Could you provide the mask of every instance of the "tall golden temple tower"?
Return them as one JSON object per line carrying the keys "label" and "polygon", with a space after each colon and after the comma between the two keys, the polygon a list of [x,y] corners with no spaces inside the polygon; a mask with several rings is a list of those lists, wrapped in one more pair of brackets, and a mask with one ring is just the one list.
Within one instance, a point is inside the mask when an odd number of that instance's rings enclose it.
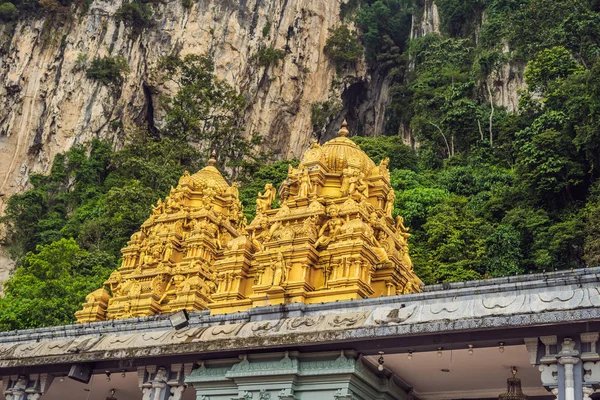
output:
{"label": "tall golden temple tower", "polygon": [[240,311],[253,307],[297,302],[314,303],[411,293],[419,291],[422,283],[414,273],[408,250],[408,229],[404,227],[402,217],[392,218],[395,196],[390,184],[386,158],[378,166],[349,138],[345,122],[337,137],[321,146],[314,140],[297,169],[290,166],[287,178],[279,188],[279,208],[271,208],[277,194],[274,185],[269,184],[258,194],[256,218],[246,227],[244,223],[236,186],[229,186],[210,159],[209,165],[194,175],[185,174],[164,202],[159,200],[150,217],[122,250],[124,263],[105,283],[105,287],[88,295],[81,311],[76,312],[78,323],[172,312],[182,309],[193,310],[210,309],[213,314]]}

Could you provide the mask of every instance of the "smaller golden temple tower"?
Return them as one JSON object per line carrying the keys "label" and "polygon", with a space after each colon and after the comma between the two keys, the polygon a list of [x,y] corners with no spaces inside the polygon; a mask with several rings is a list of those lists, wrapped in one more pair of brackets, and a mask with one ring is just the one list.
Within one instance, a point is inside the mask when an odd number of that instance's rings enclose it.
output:
{"label": "smaller golden temple tower", "polygon": [[76,313],[78,322],[84,322],[172,312],[182,309],[193,310],[210,309],[213,314],[241,311],[258,306],[302,302],[306,304],[419,292],[423,282],[414,274],[408,251],[408,228],[404,227],[402,217],[392,218],[395,194],[390,184],[387,158],[377,165],[349,138],[345,121],[337,137],[321,146],[313,140],[297,169],[290,166],[287,178],[279,188],[279,208],[271,208],[278,194],[273,184],[267,184],[256,200],[257,215],[246,228],[236,186],[229,186],[214,166],[214,158],[209,161],[209,165],[194,175],[185,174],[164,202],[159,200],[151,216],[134,235],[123,250],[123,264],[105,283],[106,289],[100,289],[88,295],[82,310]]}
{"label": "smaller golden temple tower", "polygon": [[140,231],[133,234],[126,247],[122,249],[123,259],[121,267],[112,273],[105,283],[105,288],[96,291],[87,296],[83,309],[75,314],[78,322],[87,322],[172,312],[180,309],[195,310],[207,309],[212,294],[216,291],[214,263],[222,253],[223,248],[230,240],[239,236],[238,232],[244,219],[236,185],[229,186],[215,166],[214,152],[206,167],[192,176],[187,172],[180,178],[178,186],[172,189],[164,202],[160,199],[153,208],[152,214],[142,225]]}

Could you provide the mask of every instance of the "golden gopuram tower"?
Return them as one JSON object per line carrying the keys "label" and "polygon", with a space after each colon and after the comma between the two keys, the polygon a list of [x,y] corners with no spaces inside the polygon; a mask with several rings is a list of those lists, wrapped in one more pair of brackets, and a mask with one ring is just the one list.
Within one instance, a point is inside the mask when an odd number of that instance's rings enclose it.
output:
{"label": "golden gopuram tower", "polygon": [[[406,240],[410,236],[401,216],[392,218],[395,196],[390,184],[387,158],[377,165],[349,138],[345,121],[336,138],[322,145],[313,140],[297,169],[289,167],[288,175],[277,191],[271,183],[256,198],[256,218],[246,227],[236,185],[229,185],[215,167],[214,154],[206,167],[193,175],[186,172],[164,201],[158,200],[151,215],[122,250],[123,258],[121,267],[112,273],[104,287],[88,295],[82,309],[75,314],[80,323],[188,310],[211,310],[212,315],[246,310],[252,307],[300,302],[308,304],[419,292],[423,282],[414,274]],[[271,208],[278,194],[280,208]]]}

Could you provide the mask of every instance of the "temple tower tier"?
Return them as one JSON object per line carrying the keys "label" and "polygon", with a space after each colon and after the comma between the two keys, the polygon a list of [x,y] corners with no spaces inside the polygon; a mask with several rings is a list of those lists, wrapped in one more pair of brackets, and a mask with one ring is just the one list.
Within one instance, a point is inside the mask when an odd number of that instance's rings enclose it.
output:
{"label": "temple tower tier", "polygon": [[[229,186],[214,165],[214,157],[209,161],[209,165],[194,175],[186,172],[164,202],[159,199],[150,217],[133,236],[124,249],[122,266],[105,282],[105,287],[88,295],[82,310],[75,313],[79,322],[84,322],[172,312],[182,309],[193,310],[210,309],[212,314],[242,311],[252,307],[300,302],[314,303],[413,293],[420,291],[422,281],[415,275],[408,251],[408,231],[401,216],[393,217],[395,194],[391,186],[387,158],[377,165],[349,138],[345,121],[336,138],[322,145],[313,140],[297,169],[290,166],[287,177],[278,189],[268,183],[256,199],[256,218],[246,227],[236,185]],[[272,208],[278,196],[279,208]]]}

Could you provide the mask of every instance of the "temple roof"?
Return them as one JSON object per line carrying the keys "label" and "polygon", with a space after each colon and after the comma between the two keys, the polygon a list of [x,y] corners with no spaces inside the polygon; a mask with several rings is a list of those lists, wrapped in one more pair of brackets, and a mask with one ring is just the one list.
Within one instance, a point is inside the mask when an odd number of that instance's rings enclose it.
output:
{"label": "temple roof", "polygon": [[[359,169],[367,176],[375,166],[374,163],[365,152],[361,150],[359,146],[347,137],[349,133],[346,120],[344,121],[341,128],[338,133],[338,137],[331,140],[322,145],[322,161],[328,168],[330,172],[341,173],[345,167],[351,166]],[[311,158],[310,149],[304,154],[303,163],[307,162]]]}
{"label": "temple roof", "polygon": [[223,192],[229,188],[228,184],[225,180],[222,175],[215,166],[214,166],[216,162],[215,158],[215,153],[213,152],[207,166],[191,176],[192,180],[197,186],[203,187],[209,187],[215,189],[219,192]]}

